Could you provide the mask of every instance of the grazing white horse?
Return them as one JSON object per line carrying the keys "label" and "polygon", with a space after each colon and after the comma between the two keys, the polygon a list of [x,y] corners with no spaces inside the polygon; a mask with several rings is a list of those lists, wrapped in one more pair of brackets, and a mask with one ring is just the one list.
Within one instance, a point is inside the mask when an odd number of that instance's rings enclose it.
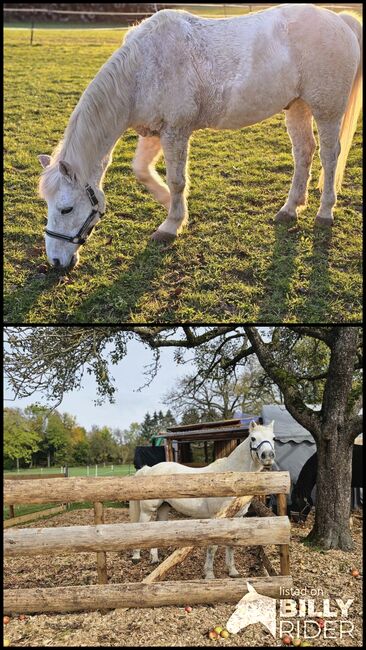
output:
{"label": "grazing white horse", "polygon": [[[162,475],[183,473],[184,474],[234,471],[245,472],[257,472],[272,465],[275,457],[274,447],[273,420],[268,426],[258,425],[253,420],[249,426],[249,435],[228,457],[219,459],[204,468],[193,468],[174,462],[161,462],[151,467],[145,466],[136,472],[135,476],[145,475],[158,477]],[[167,520],[170,507],[189,517],[198,518],[212,518],[224,505],[232,501],[235,497],[211,497],[207,498],[181,498],[151,499],[143,501],[130,501],[130,521],[135,522],[150,521],[156,512],[157,519],[162,521]],[[213,564],[217,546],[210,546],[207,550],[205,566],[205,579],[214,579]],[[240,577],[234,562],[233,547],[226,547],[226,561],[230,577]],[[151,562],[155,563],[159,561],[157,548],[150,549]],[[136,562],[140,561],[140,550],[136,548],[133,552],[132,561]],[[242,516],[248,511],[249,503],[235,516]]]}
{"label": "grazing white horse", "polygon": [[[72,114],[63,138],[51,156],[42,155],[38,158],[45,169],[40,180],[40,194],[48,203],[48,221],[46,231],[46,252],[51,265],[73,267],[78,261],[78,251],[104,212],[105,204],[102,182],[116,143],[127,128],[133,128],[140,135],[133,163],[135,175],[168,211],[168,216],[151,237],[157,241],[169,241],[177,235],[187,220],[187,158],[190,135],[199,128],[238,129],[262,121],[285,109],[288,132],[292,141],[295,171],[288,197],[276,217],[277,222],[290,222],[296,219],[298,207],[305,206],[312,159],[316,147],[313,132],[313,116],[317,123],[323,172],[320,183],[323,190],[317,222],[325,226],[333,225],[332,211],[336,201],[336,189],[340,187],[361,104],[361,62],[362,28],[359,18],[347,11],[339,14],[308,4],[288,4],[245,16],[221,20],[201,18],[183,11],[163,10],[130,29],[123,44],[103,66],[84,92]],[[166,185],[154,169],[163,151],[166,160],[167,180]]]}

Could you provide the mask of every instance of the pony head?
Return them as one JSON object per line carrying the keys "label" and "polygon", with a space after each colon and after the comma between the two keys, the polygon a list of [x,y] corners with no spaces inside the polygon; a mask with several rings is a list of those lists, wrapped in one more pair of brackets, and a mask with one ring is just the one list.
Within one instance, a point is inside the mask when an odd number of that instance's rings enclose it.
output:
{"label": "pony head", "polygon": [[257,463],[265,467],[271,467],[275,459],[274,440],[274,433],[273,431],[274,421],[267,425],[260,425],[252,420],[249,425],[249,431],[250,451],[252,459]]}
{"label": "pony head", "polygon": [[55,267],[72,268],[79,262],[79,248],[90,235],[94,227],[104,212],[105,204],[104,192],[100,189],[87,183],[80,182],[75,171],[69,163],[62,160],[52,161],[51,157],[46,155],[40,155],[38,159],[45,170],[41,176],[39,188],[41,197],[46,200],[48,207],[48,217],[45,232],[46,252],[50,264]]}

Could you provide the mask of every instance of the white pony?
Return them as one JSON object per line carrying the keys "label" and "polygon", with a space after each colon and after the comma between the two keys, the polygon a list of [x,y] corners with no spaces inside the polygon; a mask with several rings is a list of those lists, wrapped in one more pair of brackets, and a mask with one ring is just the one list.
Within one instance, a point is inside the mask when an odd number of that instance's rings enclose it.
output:
{"label": "white pony", "polygon": [[[224,472],[228,471],[251,472],[257,472],[271,466],[275,458],[274,445],[273,420],[268,426],[258,425],[253,420],[249,426],[249,435],[228,457],[219,459],[204,468],[193,468],[174,462],[161,462],[151,467],[145,466],[136,472],[135,476],[141,476],[145,475],[154,476],[183,473],[183,474]],[[135,522],[150,521],[156,512],[157,519],[163,521],[167,519],[170,507],[186,516],[196,518],[212,518],[224,505],[232,501],[234,497],[211,497],[207,498],[181,498],[151,499],[143,501],[130,501],[130,521]],[[214,579],[213,564],[217,546],[212,546],[207,549],[205,568],[205,579]],[[233,547],[226,547],[226,561],[230,577],[240,577],[234,563]],[[150,549],[151,562],[155,563],[159,561],[157,548]],[[140,561],[140,549],[133,550],[132,562]],[[248,511],[249,503],[235,516],[242,516]]]}
{"label": "white pony", "polygon": [[[332,211],[336,201],[336,189],[340,187],[361,104],[361,62],[362,28],[359,18],[347,11],[339,14],[308,4],[288,4],[245,16],[221,20],[201,18],[183,11],[163,10],[130,29],[123,44],[102,67],[83,94],[72,114],[63,138],[52,155],[42,155],[38,158],[45,169],[40,180],[40,194],[48,203],[48,221],[46,231],[46,252],[51,265],[73,267],[78,261],[78,251],[104,212],[105,204],[102,182],[116,143],[127,128],[133,128],[140,135],[133,163],[135,175],[168,211],[167,217],[151,238],[160,241],[172,240],[187,221],[187,158],[190,135],[199,128],[238,129],[262,121],[285,109],[288,132],[292,141],[295,171],[288,197],[276,217],[277,222],[290,222],[296,219],[298,208],[306,204],[311,164],[316,145],[313,133],[313,116],[317,123],[323,172],[319,185],[323,190],[317,222],[325,226],[333,225]],[[155,164],[163,151],[166,163],[167,185],[155,171]]]}

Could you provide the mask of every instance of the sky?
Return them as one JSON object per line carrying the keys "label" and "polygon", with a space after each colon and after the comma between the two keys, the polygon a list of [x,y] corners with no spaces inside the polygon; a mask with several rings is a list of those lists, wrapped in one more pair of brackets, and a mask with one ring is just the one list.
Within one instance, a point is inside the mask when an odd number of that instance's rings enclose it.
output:
{"label": "sky", "polygon": [[[85,373],[83,380],[83,386],[81,390],[66,394],[57,411],[66,412],[75,416],[78,424],[89,430],[93,424],[97,425],[123,429],[128,428],[131,422],[142,422],[144,415],[148,410],[151,414],[155,411],[161,410],[166,411],[168,407],[163,404],[162,399],[164,394],[168,392],[179,378],[190,372],[193,368],[192,364],[177,365],[174,361],[174,349],[161,349],[161,367],[151,384],[140,392],[136,390],[147,382],[147,378],[144,374],[144,366],[152,362],[153,358],[151,351],[138,341],[131,341],[128,345],[127,355],[117,366],[111,366],[111,373],[114,378],[117,391],[114,404],[110,404],[107,399],[102,406],[95,406],[94,401],[97,397],[96,385],[93,377]],[[47,404],[40,393],[34,393],[31,397],[12,401],[5,401],[5,406],[24,409],[27,405],[37,402]],[[9,387],[5,387],[5,398],[12,398]]]}

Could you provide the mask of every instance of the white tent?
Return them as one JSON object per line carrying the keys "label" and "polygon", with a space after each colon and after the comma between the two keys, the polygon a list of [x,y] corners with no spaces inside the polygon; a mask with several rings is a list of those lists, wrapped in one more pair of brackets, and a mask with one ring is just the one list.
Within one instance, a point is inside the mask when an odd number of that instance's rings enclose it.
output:
{"label": "white tent", "polygon": [[[274,420],[275,447],[276,457],[276,469],[290,472],[292,486],[296,483],[300,472],[303,466],[310,456],[316,452],[316,446],[315,441],[310,432],[300,425],[290,414],[286,409],[284,405],[274,405],[263,406],[261,415],[263,419],[263,423],[267,424]],[[312,404],[311,408],[318,410],[321,406],[313,406]]]}

